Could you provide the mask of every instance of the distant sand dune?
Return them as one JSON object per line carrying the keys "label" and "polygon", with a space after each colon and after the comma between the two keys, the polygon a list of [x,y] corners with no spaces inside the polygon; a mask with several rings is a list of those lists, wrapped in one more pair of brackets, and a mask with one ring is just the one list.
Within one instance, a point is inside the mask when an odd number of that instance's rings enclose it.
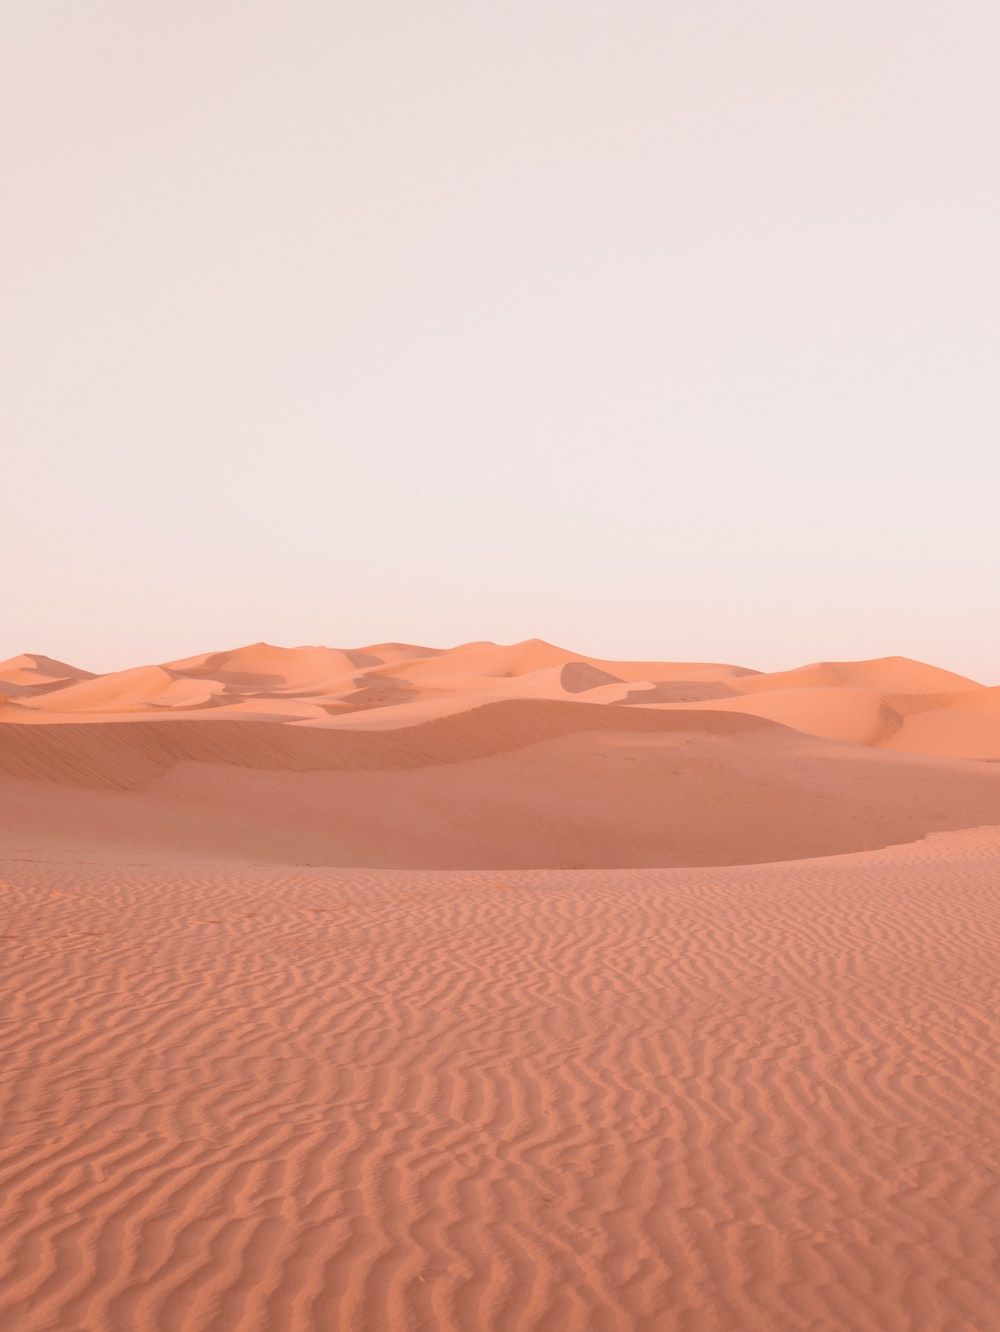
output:
{"label": "distant sand dune", "polygon": [[23,654],[0,663],[0,697],[11,699],[34,697],[66,687],[78,681],[93,678],[91,673],[39,654]]}
{"label": "distant sand dune", "polygon": [[908,693],[931,693],[950,689],[963,690],[975,685],[974,681],[946,670],[904,657],[888,657],[869,661],[816,663],[784,672],[761,674],[742,678],[736,686],[740,692],[753,693],[781,688],[788,689],[838,687],[865,688]]}
{"label": "distant sand dune", "polygon": [[[822,662],[784,672],[758,673],[743,667],[714,663],[605,661],[535,639],[510,645],[476,641],[449,650],[389,643],[354,649],[316,647],[280,648],[265,643],[97,676],[38,655],[24,656],[0,664],[0,722],[28,724],[134,720],[142,717],[224,715],[234,720],[299,722],[309,726],[367,729],[406,728],[506,700],[567,701],[586,693],[588,702],[644,709],[701,706],[765,717],[811,735],[851,743],[947,757],[1000,758],[1000,730],[986,701],[992,691],[952,672],[899,656],[860,662]],[[919,714],[940,713],[934,719],[916,720]]]}

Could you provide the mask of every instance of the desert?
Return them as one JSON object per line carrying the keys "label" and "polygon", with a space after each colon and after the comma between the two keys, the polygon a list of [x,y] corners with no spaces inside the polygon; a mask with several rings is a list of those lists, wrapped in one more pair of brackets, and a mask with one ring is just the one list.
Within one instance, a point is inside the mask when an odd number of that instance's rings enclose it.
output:
{"label": "desert", "polygon": [[897,0],[878,3],[410,0],[150,4],[37,0],[0,6],[0,156],[4,189],[0,358],[0,1332],[993,1332],[1000,1327],[1000,548],[1000,247],[1000,5]]}
{"label": "desert", "polygon": [[1000,874],[1000,709],[997,689],[907,658],[821,663],[770,674],[726,664],[603,660],[537,641],[437,649],[389,642],[356,649],[248,647],[99,675],[31,653],[0,664],[0,932],[4,955],[0,1161],[0,1323],[32,1332],[318,1329],[987,1329],[995,1316],[997,945]]}

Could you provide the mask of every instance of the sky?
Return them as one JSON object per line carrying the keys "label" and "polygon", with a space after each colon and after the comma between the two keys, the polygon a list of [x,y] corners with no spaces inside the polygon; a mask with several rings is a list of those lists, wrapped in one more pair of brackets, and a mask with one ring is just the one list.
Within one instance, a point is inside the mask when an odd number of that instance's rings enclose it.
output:
{"label": "sky", "polygon": [[1000,7],[989,3],[612,0],[321,2],[0,0],[0,572],[0,658],[34,650],[100,671],[259,641],[350,646],[391,639],[438,645],[539,636],[599,657],[726,660],[762,669],[900,653],[1000,682],[1000,83]]}

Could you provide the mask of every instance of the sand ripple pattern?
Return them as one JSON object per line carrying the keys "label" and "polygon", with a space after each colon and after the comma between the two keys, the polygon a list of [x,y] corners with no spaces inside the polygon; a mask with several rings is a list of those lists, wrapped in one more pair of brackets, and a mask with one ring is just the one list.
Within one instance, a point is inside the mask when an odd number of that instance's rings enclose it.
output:
{"label": "sand ripple pattern", "polygon": [[912,847],[825,860],[717,870],[423,873],[7,863],[0,866],[2,1137],[0,1141],[0,1327],[25,1332],[195,1332],[207,1330],[618,1329],[983,1329],[990,1328],[997,1301],[996,992],[1000,835],[984,831],[937,836]]}

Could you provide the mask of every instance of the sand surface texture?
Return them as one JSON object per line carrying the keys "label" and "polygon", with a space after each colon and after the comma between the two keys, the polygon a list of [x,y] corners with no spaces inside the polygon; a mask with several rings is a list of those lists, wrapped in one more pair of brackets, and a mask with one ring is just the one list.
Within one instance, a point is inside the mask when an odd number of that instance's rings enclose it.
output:
{"label": "sand surface texture", "polygon": [[0,1325],[17,1329],[665,1329],[986,1329],[995,1325],[997,1185],[995,1049],[998,831],[975,831],[861,856],[716,870],[404,872],[5,863],[0,868],[5,955]]}
{"label": "sand surface texture", "polygon": [[997,1044],[1000,989],[1000,707],[996,690],[905,659],[817,665],[769,676],[726,665],[603,662],[532,643],[442,651],[391,644],[356,650],[251,648],[100,677],[36,655],[0,664],[0,1274],[0,1328],[21,1332],[458,1332],[683,1330],[988,1332],[1000,1303]]}

